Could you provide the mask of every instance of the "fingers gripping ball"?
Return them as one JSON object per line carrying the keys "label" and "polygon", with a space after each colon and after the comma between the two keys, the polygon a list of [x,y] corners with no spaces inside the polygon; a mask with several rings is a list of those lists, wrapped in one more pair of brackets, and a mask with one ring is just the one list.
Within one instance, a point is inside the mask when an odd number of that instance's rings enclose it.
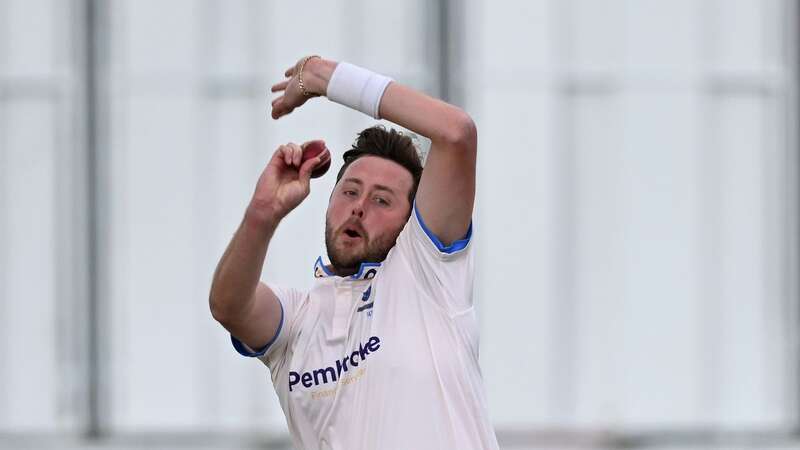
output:
{"label": "fingers gripping ball", "polygon": [[322,154],[322,160],[314,169],[311,173],[311,178],[318,178],[325,174],[329,169],[331,165],[331,157],[329,152],[323,141],[312,141],[305,146],[303,150],[302,163],[304,163],[308,160],[315,158],[321,154]]}

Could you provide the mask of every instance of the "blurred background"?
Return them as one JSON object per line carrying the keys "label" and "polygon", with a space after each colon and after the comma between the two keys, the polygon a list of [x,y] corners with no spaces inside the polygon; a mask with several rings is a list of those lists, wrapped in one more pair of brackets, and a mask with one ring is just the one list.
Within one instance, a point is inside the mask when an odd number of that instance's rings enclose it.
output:
{"label": "blurred background", "polygon": [[[286,424],[264,365],[237,355],[226,333],[210,316],[206,299],[215,265],[240,221],[261,170],[278,144],[323,138],[334,151],[334,171],[357,133],[373,120],[320,98],[278,122],[269,119],[269,87],[301,56],[314,53],[363,65],[465,108],[476,120],[480,137],[475,234],[482,365],[493,419],[502,449],[621,449],[800,448],[800,311],[798,307],[798,109],[800,4],[795,0],[454,0],[285,2],[246,0],[0,0],[0,448],[289,449]],[[314,259],[324,252],[324,215],[333,175],[314,181],[311,197],[285,220],[272,243],[264,280],[308,288]]]}

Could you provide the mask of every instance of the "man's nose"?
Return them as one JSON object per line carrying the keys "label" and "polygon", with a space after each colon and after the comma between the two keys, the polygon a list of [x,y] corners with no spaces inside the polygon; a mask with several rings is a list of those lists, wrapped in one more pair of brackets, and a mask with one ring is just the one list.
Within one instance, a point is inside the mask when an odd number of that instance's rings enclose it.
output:
{"label": "man's nose", "polygon": [[356,217],[363,218],[364,214],[364,203],[365,199],[361,198],[353,204],[351,215],[358,216]]}

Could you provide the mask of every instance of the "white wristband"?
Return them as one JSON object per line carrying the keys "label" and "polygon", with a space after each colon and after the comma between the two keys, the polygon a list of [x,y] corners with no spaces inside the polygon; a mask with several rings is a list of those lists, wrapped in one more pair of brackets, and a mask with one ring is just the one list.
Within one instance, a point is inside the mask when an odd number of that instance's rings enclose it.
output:
{"label": "white wristband", "polygon": [[379,107],[381,99],[386,88],[393,79],[345,62],[339,62],[328,83],[326,96],[329,100],[357,110],[379,120]]}

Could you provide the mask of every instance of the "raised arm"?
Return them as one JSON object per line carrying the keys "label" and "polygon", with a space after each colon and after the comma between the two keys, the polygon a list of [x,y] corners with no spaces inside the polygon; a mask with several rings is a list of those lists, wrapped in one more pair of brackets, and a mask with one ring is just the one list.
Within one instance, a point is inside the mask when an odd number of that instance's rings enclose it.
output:
{"label": "raised arm", "polygon": [[[379,105],[380,117],[404,127],[430,139],[432,143],[418,189],[416,199],[417,208],[429,229],[446,245],[464,237],[468,230],[474,205],[477,140],[476,127],[470,117],[461,109],[396,82],[391,82],[384,92]],[[303,62],[305,58],[286,71],[286,80],[273,86],[273,92],[284,92],[272,102],[272,116],[276,119],[290,113],[310,98],[303,90],[312,96],[327,95],[329,82],[338,62],[315,57]],[[298,83],[302,75],[303,88]]]}
{"label": "raised arm", "polygon": [[257,350],[267,345],[275,336],[282,319],[279,300],[267,285],[259,281],[264,264],[269,243],[280,221],[307,197],[310,191],[310,174],[314,167],[329,156],[327,150],[317,157],[301,164],[302,146],[291,143],[279,147],[260,176],[253,196],[248,206],[243,220],[219,262],[213,278],[209,299],[212,316],[234,336],[252,349]]}

